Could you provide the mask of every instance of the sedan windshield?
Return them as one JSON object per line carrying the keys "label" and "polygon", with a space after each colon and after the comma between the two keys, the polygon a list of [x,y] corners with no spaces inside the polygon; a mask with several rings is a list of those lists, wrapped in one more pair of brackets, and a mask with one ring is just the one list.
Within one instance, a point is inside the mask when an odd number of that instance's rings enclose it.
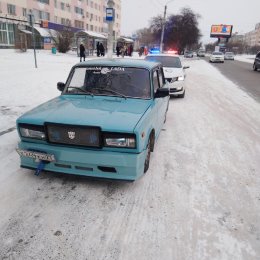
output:
{"label": "sedan windshield", "polygon": [[145,69],[138,68],[116,67],[102,67],[99,66],[95,67],[76,67],[73,72],[69,80],[69,83],[64,93],[73,94],[104,95],[124,97],[143,98],[147,99],[151,98],[151,94],[149,80],[149,71]]}
{"label": "sedan windshield", "polygon": [[157,55],[159,56],[147,56],[145,59],[149,61],[159,62],[162,63],[163,67],[169,67],[180,68],[182,67],[181,62],[179,57],[169,56],[161,56]]}

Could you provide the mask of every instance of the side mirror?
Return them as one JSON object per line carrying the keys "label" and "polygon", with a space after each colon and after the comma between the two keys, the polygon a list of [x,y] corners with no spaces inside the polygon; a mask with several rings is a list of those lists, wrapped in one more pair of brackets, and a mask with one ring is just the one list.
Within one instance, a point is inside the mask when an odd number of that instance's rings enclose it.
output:
{"label": "side mirror", "polygon": [[158,88],[154,96],[154,98],[162,98],[168,96],[169,96],[169,89],[167,88]]}
{"label": "side mirror", "polygon": [[190,67],[190,66],[184,66],[183,69],[191,68]]}
{"label": "side mirror", "polygon": [[65,83],[61,82],[58,82],[57,85],[57,89],[62,92],[63,91],[65,87]]}

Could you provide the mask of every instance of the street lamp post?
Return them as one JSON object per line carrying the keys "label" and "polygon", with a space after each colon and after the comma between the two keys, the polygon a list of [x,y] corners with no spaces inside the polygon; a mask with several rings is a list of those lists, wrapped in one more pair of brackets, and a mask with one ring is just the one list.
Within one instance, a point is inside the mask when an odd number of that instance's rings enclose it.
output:
{"label": "street lamp post", "polygon": [[35,68],[37,68],[37,60],[36,56],[35,43],[35,33],[33,23],[34,25],[34,16],[31,11],[29,14],[29,21],[32,28],[33,44],[34,52]]}
{"label": "street lamp post", "polygon": [[163,50],[163,46],[164,34],[166,19],[166,17],[167,5],[174,0],[171,0],[169,1],[165,4],[164,10],[164,14],[162,26],[161,38],[160,45],[160,52],[164,51]]}

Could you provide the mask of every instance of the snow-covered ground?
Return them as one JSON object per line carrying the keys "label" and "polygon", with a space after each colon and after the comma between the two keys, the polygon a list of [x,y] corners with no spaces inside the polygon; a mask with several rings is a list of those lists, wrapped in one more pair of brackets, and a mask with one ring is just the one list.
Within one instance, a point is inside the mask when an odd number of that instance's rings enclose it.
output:
{"label": "snow-covered ground", "polygon": [[254,62],[255,56],[257,55],[237,55],[235,56],[235,60],[236,60],[249,63],[253,64]]}
{"label": "snow-covered ground", "polygon": [[17,117],[29,109],[59,94],[55,84],[59,81],[65,81],[70,69],[79,59],[73,54],[54,54],[44,51],[37,52],[38,69],[34,68],[33,52],[17,53],[11,50],[0,50],[0,191],[0,259],[63,259],[120,260],[145,259],[208,260],[258,260],[260,255],[260,136],[260,105],[207,62],[203,60],[184,60],[192,67],[188,70],[186,95],[184,99],[171,99],[167,120],[152,155],[150,169],[144,177],[133,183],[91,180],[74,176],[63,175],[46,172],[37,177],[30,170],[20,169],[18,156],[15,151],[18,140],[16,130],[12,131]]}

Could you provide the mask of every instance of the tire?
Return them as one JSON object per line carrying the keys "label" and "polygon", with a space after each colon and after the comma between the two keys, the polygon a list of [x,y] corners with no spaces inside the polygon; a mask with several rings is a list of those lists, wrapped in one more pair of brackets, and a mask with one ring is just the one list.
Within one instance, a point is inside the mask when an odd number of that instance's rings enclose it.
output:
{"label": "tire", "polygon": [[253,66],[253,70],[256,71],[257,71],[257,68],[254,62]]}
{"label": "tire", "polygon": [[149,167],[151,152],[151,137],[150,137],[147,145],[146,152],[147,153],[146,156],[144,164],[144,173],[146,173],[148,171]]}
{"label": "tire", "polygon": [[185,90],[182,95],[181,93],[178,97],[180,98],[184,98],[185,96]]}
{"label": "tire", "polygon": [[166,111],[165,116],[164,123],[166,123],[167,119],[167,113]]}

